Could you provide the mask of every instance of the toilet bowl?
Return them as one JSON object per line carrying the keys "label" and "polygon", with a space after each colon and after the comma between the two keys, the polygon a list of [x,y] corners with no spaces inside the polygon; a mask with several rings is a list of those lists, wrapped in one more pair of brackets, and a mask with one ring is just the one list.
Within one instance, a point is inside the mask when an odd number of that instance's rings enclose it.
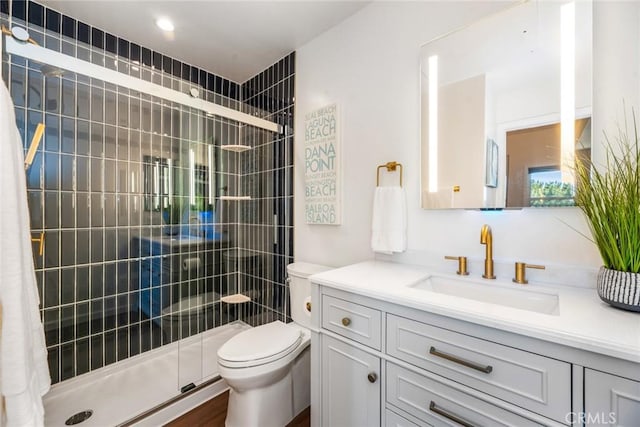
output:
{"label": "toilet bowl", "polygon": [[281,427],[287,424],[310,404],[310,354],[309,350],[310,338],[310,313],[305,309],[310,293],[309,275],[330,269],[327,267],[304,263],[294,263],[287,267],[289,278],[291,302],[291,312],[294,322],[286,324],[280,321],[275,321],[241,332],[222,345],[218,351],[218,366],[221,377],[225,379],[230,388],[229,402],[225,424],[228,427],[274,426]]}

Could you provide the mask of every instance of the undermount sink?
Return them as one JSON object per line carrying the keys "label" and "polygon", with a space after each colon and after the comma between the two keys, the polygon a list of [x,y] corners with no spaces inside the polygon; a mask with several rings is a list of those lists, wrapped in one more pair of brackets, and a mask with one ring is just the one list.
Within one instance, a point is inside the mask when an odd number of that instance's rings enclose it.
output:
{"label": "undermount sink", "polygon": [[437,276],[431,276],[410,286],[417,289],[487,303],[540,313],[550,315],[559,315],[559,306],[558,295],[528,290],[507,288],[504,284],[494,283],[485,283],[468,279],[461,279]]}

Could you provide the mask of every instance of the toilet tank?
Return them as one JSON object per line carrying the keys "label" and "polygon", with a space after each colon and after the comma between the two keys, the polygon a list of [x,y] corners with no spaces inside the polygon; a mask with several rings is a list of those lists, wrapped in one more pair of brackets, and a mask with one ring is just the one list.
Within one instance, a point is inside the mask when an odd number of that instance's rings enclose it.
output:
{"label": "toilet tank", "polygon": [[308,279],[311,275],[332,269],[331,267],[308,263],[297,262],[288,265],[287,268],[289,282],[291,309],[291,314],[293,321],[302,326],[308,328],[311,326],[310,312],[306,310],[306,302],[310,300],[310,283]]}

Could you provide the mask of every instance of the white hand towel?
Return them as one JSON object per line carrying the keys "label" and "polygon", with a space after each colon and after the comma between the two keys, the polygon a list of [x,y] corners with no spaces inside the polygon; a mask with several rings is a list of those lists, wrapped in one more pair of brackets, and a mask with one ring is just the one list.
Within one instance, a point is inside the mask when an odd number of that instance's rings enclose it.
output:
{"label": "white hand towel", "polygon": [[0,393],[5,399],[4,423],[8,426],[43,426],[44,413],[42,397],[50,388],[50,377],[48,368],[44,332],[38,309],[39,303],[30,237],[30,226],[24,166],[23,144],[15,124],[14,108],[5,84],[0,84],[0,180],[3,184],[2,202],[0,206],[0,303],[2,307],[2,329],[0,333]]}
{"label": "white hand towel", "polygon": [[376,188],[374,196],[371,244],[373,251],[384,253],[402,252],[406,250],[407,244],[407,214],[406,197],[404,189],[398,186],[384,186]]}

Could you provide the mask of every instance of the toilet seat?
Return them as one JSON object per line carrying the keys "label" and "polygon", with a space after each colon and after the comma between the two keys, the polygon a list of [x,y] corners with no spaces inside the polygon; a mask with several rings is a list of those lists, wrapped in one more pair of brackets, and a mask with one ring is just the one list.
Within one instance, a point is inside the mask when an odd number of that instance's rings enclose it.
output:
{"label": "toilet seat", "polygon": [[295,350],[300,344],[303,338],[301,331],[287,325],[280,321],[275,321],[242,332],[232,338],[220,347],[218,351],[218,364],[230,368],[244,368],[253,367],[270,363],[283,358]]}

